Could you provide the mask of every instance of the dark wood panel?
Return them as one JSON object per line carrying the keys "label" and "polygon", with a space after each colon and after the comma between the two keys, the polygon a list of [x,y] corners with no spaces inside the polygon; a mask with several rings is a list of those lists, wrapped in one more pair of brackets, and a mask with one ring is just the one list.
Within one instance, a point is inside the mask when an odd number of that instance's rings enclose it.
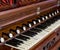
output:
{"label": "dark wood panel", "polygon": [[45,1],[47,0],[0,0],[0,11],[8,10],[11,9],[19,7],[22,7],[27,5],[34,4],[40,2]]}
{"label": "dark wood panel", "polygon": [[53,47],[52,46],[50,50],[60,50],[60,39]]}
{"label": "dark wood panel", "polygon": [[3,45],[1,47],[0,45],[0,50],[18,50],[14,48],[13,48]]}

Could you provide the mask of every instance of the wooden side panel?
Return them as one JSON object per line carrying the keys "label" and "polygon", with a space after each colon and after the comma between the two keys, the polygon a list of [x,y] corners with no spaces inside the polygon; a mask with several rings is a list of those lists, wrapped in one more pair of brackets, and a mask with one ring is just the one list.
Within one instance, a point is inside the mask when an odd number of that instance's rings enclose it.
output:
{"label": "wooden side panel", "polygon": [[60,39],[53,47],[52,46],[50,50],[60,50]]}
{"label": "wooden side panel", "polygon": [[0,45],[0,50],[18,50],[14,48],[13,48],[3,45],[1,47]]}

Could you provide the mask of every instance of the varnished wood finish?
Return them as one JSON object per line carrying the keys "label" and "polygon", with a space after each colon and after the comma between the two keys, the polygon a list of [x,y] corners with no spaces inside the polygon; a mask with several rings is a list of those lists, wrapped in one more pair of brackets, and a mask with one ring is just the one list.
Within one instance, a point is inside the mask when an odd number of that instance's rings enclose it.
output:
{"label": "varnished wood finish", "polygon": [[[2,36],[2,32],[4,32],[8,34],[10,29],[16,30],[17,25],[18,26],[22,27],[23,24],[28,24],[29,21],[32,22],[32,20],[36,19],[40,16],[35,15],[34,16],[25,18],[22,20],[18,20],[17,22],[10,24],[6,26],[2,29],[0,31],[0,36]],[[27,30],[26,29],[26,31],[27,31]]]}
{"label": "varnished wood finish", "polygon": [[[48,0],[48,1],[44,1],[45,2],[37,3],[37,4],[33,4],[28,6],[22,7],[21,8],[16,8],[16,9],[8,10],[8,11],[0,12],[0,36],[2,36],[2,32],[4,32],[8,34],[10,29],[12,29],[15,30],[17,26],[19,26],[22,27],[23,24],[27,24],[28,22],[32,22],[32,20],[38,19],[37,18],[39,18],[40,16],[44,16],[45,14],[51,13],[57,10],[58,7],[57,7],[57,0]],[[39,15],[37,15],[37,8],[39,8],[39,7],[41,8],[40,14]],[[46,5],[47,5],[47,6]],[[41,15],[40,15],[41,14]]]}
{"label": "varnished wood finish", "polygon": [[5,45],[1,45],[3,46],[0,46],[0,50],[17,50],[17,49],[9,47]]}
{"label": "varnished wood finish", "polygon": [[[17,26],[19,26],[22,27],[23,24],[27,24],[28,22],[32,22],[32,20],[34,20],[40,17],[40,16],[45,16],[45,15],[48,15],[49,13],[51,13],[57,10],[58,9],[60,10],[59,7],[57,6],[57,0],[47,0],[48,1],[40,2],[40,3],[36,3],[36,4],[28,5],[23,7],[19,7],[20,8],[12,9],[12,10],[7,10],[7,11],[0,12],[0,38],[2,36],[2,32],[4,32],[8,34],[9,33],[9,31],[11,29],[15,30]],[[51,41],[53,38],[56,38],[56,42],[57,42],[57,40],[59,40],[59,38],[60,36],[57,36],[57,33],[60,31],[60,27],[56,29],[55,31],[51,32],[51,34],[47,36],[47,37],[40,41],[35,45],[32,48],[30,48],[30,50],[40,50],[41,49],[42,50],[42,48],[44,47],[44,44],[46,45],[48,42]],[[16,50],[16,49],[5,46],[4,45],[0,46],[0,50],[9,50],[9,48],[10,48],[10,50],[12,49],[12,50]],[[37,9],[40,8],[40,14],[37,14]],[[6,37],[7,38],[5,42],[8,41],[9,39]],[[41,22],[42,23],[36,24],[38,25],[40,24],[43,23],[44,21]],[[32,28],[35,27],[36,25],[32,26]],[[31,29],[31,28],[29,28],[26,31],[28,30]],[[59,14],[57,14],[58,16]],[[54,17],[53,15],[52,17]],[[16,37],[16,35],[14,37]],[[4,46],[4,48],[2,46]],[[48,41],[48,40],[50,40]],[[5,44],[3,43],[3,44]],[[46,6],[47,5],[47,6]],[[56,31],[57,30],[57,31]],[[23,31],[24,32],[24,31]],[[47,43],[46,42],[47,42]],[[0,44],[1,45],[1,44]],[[4,49],[5,48],[5,49]],[[48,49],[49,49],[49,48]]]}
{"label": "varnished wood finish", "polygon": [[52,46],[50,50],[60,50],[60,39],[53,47]]}
{"label": "varnished wood finish", "polygon": [[[50,32],[52,33],[45,38],[38,42],[35,46],[34,48],[34,46],[29,50],[44,50],[45,47],[45,50],[48,50],[52,48],[50,47],[53,47],[56,42],[60,40],[60,27],[55,30],[56,31]],[[52,40],[55,39],[54,41]],[[59,36],[58,34],[59,32]],[[49,45],[49,43],[50,43],[50,44]]]}
{"label": "varnished wood finish", "polygon": [[13,8],[10,6],[12,5],[1,5],[0,8],[0,12],[6,10]]}
{"label": "varnished wood finish", "polygon": [[[13,9],[12,10],[8,10],[8,11],[0,12],[0,21],[2,21],[2,23],[0,23],[0,25],[4,25],[3,23],[4,23],[3,21],[8,19],[7,18],[11,19],[11,18],[16,17],[14,18],[15,21],[15,18],[17,19],[17,18],[25,17],[26,15],[29,15],[32,16],[37,14],[33,14],[37,12],[37,8],[39,8],[39,7],[41,8],[41,11],[44,10],[46,11],[47,10],[49,12],[52,8],[56,8],[57,9],[56,7],[58,6],[56,5],[57,4],[57,1],[55,1],[53,0],[53,1],[45,1],[46,2],[38,3],[38,4],[33,4],[34,5],[26,6],[21,8]],[[51,9],[49,10],[50,7]],[[46,5],[48,5],[47,7]],[[30,15],[31,13],[32,15]],[[6,23],[7,21],[5,22]],[[26,14],[25,13],[26,13]],[[41,13],[42,14],[42,13]],[[8,16],[9,15],[9,16]],[[13,20],[13,19],[12,19]],[[8,20],[9,21],[9,20]]]}
{"label": "varnished wood finish", "polygon": [[[38,7],[41,7],[42,10],[40,11],[43,12],[43,13],[41,13],[43,15],[44,12],[45,10],[45,13],[49,13],[50,11],[52,11],[52,8],[54,9],[55,8],[57,9],[56,5],[55,4],[57,4],[56,1],[53,1],[53,2],[52,1],[45,1],[46,2],[38,3],[38,4],[33,4],[34,5],[26,6],[27,7],[17,8],[17,9],[9,10],[9,11],[0,12],[0,26],[2,28],[2,27],[17,21],[19,20],[25,19],[25,18],[30,17],[32,18],[32,16],[35,16],[35,15],[38,16],[36,13],[37,13],[37,9]],[[48,5],[48,7],[45,6]],[[44,5],[43,7],[42,5]],[[19,19],[17,20],[17,19]],[[51,2],[52,2],[52,3]],[[54,3],[54,4],[53,3]],[[48,7],[49,7],[49,8]],[[2,22],[1,22],[2,21]]]}
{"label": "varnished wood finish", "polygon": [[[22,7],[28,5],[34,4],[39,2],[46,1],[44,0],[0,0],[0,11],[3,11],[15,8],[20,7]],[[6,3],[6,1],[7,1],[7,2]]]}

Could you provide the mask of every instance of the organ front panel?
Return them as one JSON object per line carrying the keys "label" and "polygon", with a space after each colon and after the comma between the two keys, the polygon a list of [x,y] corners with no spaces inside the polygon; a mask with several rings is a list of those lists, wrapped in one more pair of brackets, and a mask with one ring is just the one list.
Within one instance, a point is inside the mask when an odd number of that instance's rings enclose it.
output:
{"label": "organ front panel", "polygon": [[60,41],[59,43],[60,39],[60,4],[59,0],[1,0],[0,3],[0,50],[52,50],[50,49],[54,50],[59,49],[60,45],[59,46]]}
{"label": "organ front panel", "polygon": [[46,0],[0,0],[0,11],[2,11],[12,9],[25,6],[28,5],[29,5],[33,4],[38,3]]}
{"label": "organ front panel", "polygon": [[60,50],[60,41],[58,41],[55,45],[56,46],[52,46],[54,47],[50,50]]}

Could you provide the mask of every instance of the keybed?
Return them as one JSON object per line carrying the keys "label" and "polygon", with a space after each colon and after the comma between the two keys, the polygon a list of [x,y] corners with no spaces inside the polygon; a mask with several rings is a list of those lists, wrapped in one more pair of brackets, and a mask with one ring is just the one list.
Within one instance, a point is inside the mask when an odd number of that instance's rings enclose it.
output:
{"label": "keybed", "polygon": [[[33,28],[32,28],[26,32],[25,33],[23,33],[16,37],[16,38],[14,38],[17,41],[18,40],[24,42],[20,44],[20,43],[19,44],[14,43],[17,45],[9,44],[12,43],[11,41],[10,43],[6,43],[6,46],[8,44],[8,47],[10,45],[12,47],[14,46],[14,48],[16,48],[16,49],[21,49],[21,50],[24,50],[24,49],[27,50],[34,46],[36,44],[41,40],[46,37],[47,35],[51,34],[51,32],[53,32],[54,30],[57,29],[58,27],[60,27],[60,24],[59,24],[60,23],[60,17],[58,16],[58,17],[54,17],[54,18],[49,19],[49,20],[45,21],[45,23],[43,23]],[[46,24],[46,23],[48,23]],[[53,20],[52,20],[53,19]],[[13,40],[12,40],[13,41]],[[7,41],[8,42],[8,41]],[[24,46],[24,47],[23,47]]]}
{"label": "keybed", "polygon": [[[47,0],[43,2],[39,0],[29,0],[31,1],[27,0],[26,1],[24,0],[19,1],[21,0],[8,0],[10,1],[6,0],[1,0],[0,4],[1,7],[3,5],[1,3],[4,2],[2,3],[8,5],[9,4],[10,6],[14,6],[12,7],[17,9],[8,10],[0,13],[0,45],[5,45],[10,47],[13,48],[21,50],[29,50],[42,41],[47,37],[53,33],[53,34],[56,33],[57,35],[60,34],[57,30],[58,33],[57,33],[54,31],[58,28],[60,28],[60,19],[59,14],[60,16],[60,10],[58,6],[57,5],[57,1],[56,3],[57,0],[56,1],[52,0],[48,1],[50,0],[47,1]],[[55,39],[58,40],[59,40],[59,36]],[[21,8],[18,6],[24,6],[26,7],[21,7]],[[31,3],[35,3],[31,5],[30,6]],[[48,47],[47,50],[49,49],[49,46],[46,47]],[[41,49],[46,49],[44,47]],[[17,5],[19,8],[16,8]],[[8,4],[6,4],[7,2]],[[39,3],[40,2],[42,3]],[[26,5],[28,6],[25,6]]]}
{"label": "keybed", "polygon": [[[9,31],[5,33],[5,32],[2,35],[4,35],[7,36],[8,38],[11,38],[15,36],[18,34],[18,35],[26,31],[30,30],[31,28],[35,27],[36,25],[39,25],[40,23],[50,19],[50,18],[52,18],[58,14],[59,14],[59,10],[54,11],[54,13],[52,13],[51,14],[49,13],[49,15],[48,16],[42,16],[41,17],[36,19],[36,20],[32,20],[32,22],[30,22],[31,24],[30,24],[30,27],[29,24],[28,25],[27,24],[22,24],[22,27],[19,26],[16,27],[15,31],[14,29],[11,29]],[[38,21],[38,19],[40,20],[41,22]],[[51,17],[52,16],[52,17]],[[6,34],[7,33],[7,34]]]}

